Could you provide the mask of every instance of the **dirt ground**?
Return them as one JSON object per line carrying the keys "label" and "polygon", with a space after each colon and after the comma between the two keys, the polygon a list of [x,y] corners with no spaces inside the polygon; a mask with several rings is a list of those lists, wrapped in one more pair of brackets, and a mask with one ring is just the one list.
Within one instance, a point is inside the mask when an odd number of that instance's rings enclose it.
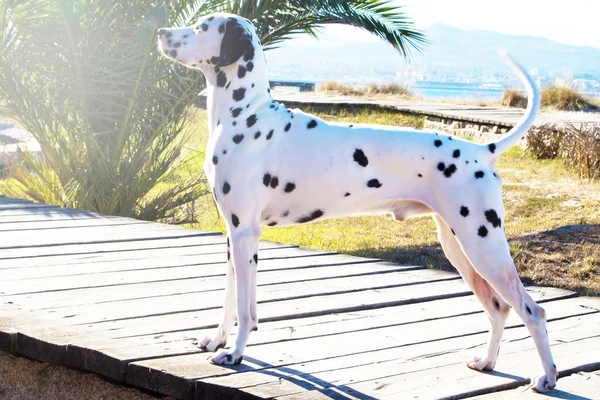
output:
{"label": "dirt ground", "polygon": [[0,399],[5,400],[59,400],[111,400],[115,399],[126,400],[146,400],[167,399],[171,398],[151,395],[132,388],[114,384],[104,380],[93,374],[80,372],[75,370],[14,356],[0,351]]}

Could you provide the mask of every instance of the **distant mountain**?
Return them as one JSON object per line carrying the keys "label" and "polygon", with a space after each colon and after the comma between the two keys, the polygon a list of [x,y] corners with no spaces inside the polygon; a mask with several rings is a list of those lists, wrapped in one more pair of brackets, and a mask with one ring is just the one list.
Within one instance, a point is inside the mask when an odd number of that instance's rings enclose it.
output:
{"label": "distant mountain", "polygon": [[271,77],[320,81],[329,79],[344,80],[351,83],[398,80],[403,71],[412,70],[426,75],[432,80],[471,78],[477,81],[494,75],[499,76],[513,77],[512,73],[498,55],[498,50],[507,50],[528,69],[537,68],[540,76],[552,76],[567,77],[572,73],[574,77],[594,78],[600,81],[600,48],[567,45],[539,37],[505,35],[497,32],[487,31],[468,31],[437,23],[425,30],[430,43],[421,54],[413,52],[413,63],[407,64],[390,45],[382,41],[350,42],[338,37],[328,36],[326,28],[318,40],[307,38],[297,39],[287,42],[285,47],[267,52]]}

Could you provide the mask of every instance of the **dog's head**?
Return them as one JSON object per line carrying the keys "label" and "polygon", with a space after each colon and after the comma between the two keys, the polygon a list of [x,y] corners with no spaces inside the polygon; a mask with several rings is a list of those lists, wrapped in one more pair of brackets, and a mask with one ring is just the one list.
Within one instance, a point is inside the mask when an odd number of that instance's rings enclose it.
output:
{"label": "dog's head", "polygon": [[158,30],[159,48],[165,56],[179,62],[187,67],[201,69],[205,73],[231,65],[241,59],[248,62],[254,58],[255,46],[259,43],[254,43],[252,39],[256,37],[254,25],[247,19],[230,14],[220,14],[208,15],[200,19],[195,26],[180,28],[162,28]]}

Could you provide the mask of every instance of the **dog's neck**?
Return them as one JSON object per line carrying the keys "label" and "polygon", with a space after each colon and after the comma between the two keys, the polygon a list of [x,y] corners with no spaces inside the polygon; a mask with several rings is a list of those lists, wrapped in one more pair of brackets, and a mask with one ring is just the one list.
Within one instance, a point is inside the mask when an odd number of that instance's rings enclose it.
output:
{"label": "dog's neck", "polygon": [[[246,61],[242,58],[231,65],[220,68],[215,68],[209,73],[205,73],[207,81],[207,105],[209,130],[211,137],[219,125],[227,123],[245,124],[245,117],[255,113],[257,109],[266,103],[271,102],[271,98],[265,58],[262,49],[259,44],[255,44],[255,53],[253,59]],[[226,84],[222,83],[226,76]],[[236,120],[232,121],[237,114]]]}

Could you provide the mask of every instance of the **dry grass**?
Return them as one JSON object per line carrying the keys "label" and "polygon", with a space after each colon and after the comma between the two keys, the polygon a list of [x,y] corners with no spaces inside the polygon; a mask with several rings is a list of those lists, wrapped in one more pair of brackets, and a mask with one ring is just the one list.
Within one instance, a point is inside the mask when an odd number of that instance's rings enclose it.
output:
{"label": "dry grass", "polygon": [[558,128],[551,125],[547,125],[531,130],[527,138],[527,146],[530,152],[536,157],[542,159],[547,159],[560,158],[566,165],[574,170],[581,179],[596,179],[600,178],[600,125],[583,125],[577,126],[570,124],[563,128]]}
{"label": "dry grass", "polygon": [[526,108],[527,104],[527,98],[520,90],[513,88],[507,88],[503,93],[501,101],[502,106],[508,107],[521,108]]}
{"label": "dry grass", "polygon": [[375,97],[392,96],[406,98],[410,98],[414,97],[413,95],[407,87],[395,83],[379,85],[371,82],[367,87],[357,87],[340,83],[336,81],[326,81],[319,84],[318,91],[327,93],[331,93],[340,95],[364,97],[364,96]]}
{"label": "dry grass", "polygon": [[541,97],[541,103],[542,107],[547,107],[564,111],[589,111],[598,109],[598,106],[572,88],[559,86],[549,86],[542,90]]}

